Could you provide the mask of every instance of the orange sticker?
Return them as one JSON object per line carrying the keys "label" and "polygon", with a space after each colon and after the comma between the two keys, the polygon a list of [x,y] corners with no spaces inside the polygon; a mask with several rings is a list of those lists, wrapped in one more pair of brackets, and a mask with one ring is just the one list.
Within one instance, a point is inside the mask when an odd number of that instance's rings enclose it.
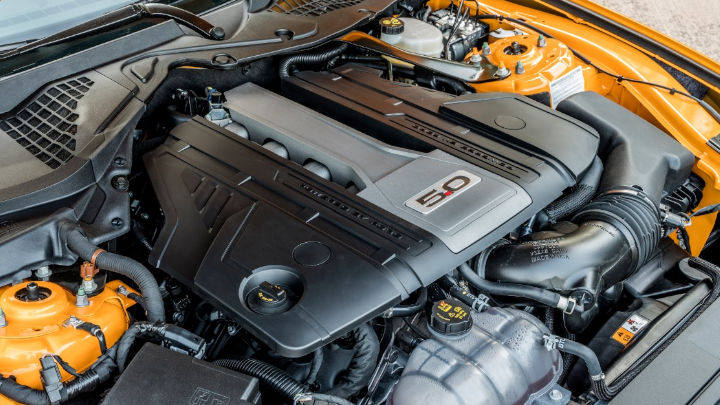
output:
{"label": "orange sticker", "polygon": [[631,341],[635,335],[631,332],[627,330],[622,327],[620,327],[614,334],[612,337],[615,340],[627,347],[627,346]]}

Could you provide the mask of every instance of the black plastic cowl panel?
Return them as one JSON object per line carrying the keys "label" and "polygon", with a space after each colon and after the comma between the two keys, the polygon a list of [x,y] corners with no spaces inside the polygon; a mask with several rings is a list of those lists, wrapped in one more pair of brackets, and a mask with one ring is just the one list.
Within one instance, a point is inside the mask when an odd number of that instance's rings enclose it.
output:
{"label": "black plastic cowl panel", "polygon": [[8,113],[0,115],[0,160],[4,163],[0,175],[0,255],[4,258],[0,263],[0,286],[27,277],[30,271],[49,264],[70,265],[77,259],[64,245],[61,235],[62,223],[80,224],[94,243],[100,243],[121,235],[129,229],[129,198],[127,190],[117,190],[112,185],[112,179],[117,176],[128,176],[131,166],[132,130],[139,119],[145,105],[133,99],[130,91],[97,72],[89,71],[78,76],[51,83]]}

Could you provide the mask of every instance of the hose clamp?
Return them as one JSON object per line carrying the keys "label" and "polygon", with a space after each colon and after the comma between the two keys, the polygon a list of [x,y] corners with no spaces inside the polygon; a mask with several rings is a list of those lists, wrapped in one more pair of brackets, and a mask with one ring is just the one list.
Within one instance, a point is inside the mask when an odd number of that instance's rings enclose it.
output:
{"label": "hose clamp", "polygon": [[549,351],[564,347],[564,343],[566,339],[555,335],[543,335],[543,339],[545,348]]}
{"label": "hose clamp", "polygon": [[577,301],[575,297],[568,297],[560,296],[560,299],[557,304],[556,308],[562,310],[564,314],[570,315],[574,312],[577,307]]}
{"label": "hose clamp", "polygon": [[474,299],[471,305],[472,309],[473,309],[478,312],[482,312],[486,309],[490,307],[489,301],[489,297],[483,294],[478,294]]}
{"label": "hose clamp", "polygon": [[590,378],[593,381],[600,381],[605,380],[605,374],[603,373],[602,373],[595,375],[591,375]]}

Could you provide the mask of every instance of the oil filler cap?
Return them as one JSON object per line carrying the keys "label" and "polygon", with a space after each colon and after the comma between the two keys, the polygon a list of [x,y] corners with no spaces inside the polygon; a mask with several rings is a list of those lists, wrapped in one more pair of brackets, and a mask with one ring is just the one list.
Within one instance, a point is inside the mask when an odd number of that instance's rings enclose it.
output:
{"label": "oil filler cap", "polygon": [[391,35],[398,35],[404,32],[404,25],[403,21],[396,17],[384,17],[379,21],[381,33]]}
{"label": "oil filler cap", "polygon": [[248,306],[255,312],[262,315],[269,315],[281,313],[285,311],[289,308],[291,303],[288,297],[288,292],[286,288],[280,285],[265,281],[252,290],[247,299]]}
{"label": "oil filler cap", "polygon": [[440,334],[452,336],[465,334],[472,328],[473,322],[470,313],[471,309],[463,303],[453,298],[444,299],[436,302],[432,305],[432,312],[429,318],[429,325],[432,330]]}

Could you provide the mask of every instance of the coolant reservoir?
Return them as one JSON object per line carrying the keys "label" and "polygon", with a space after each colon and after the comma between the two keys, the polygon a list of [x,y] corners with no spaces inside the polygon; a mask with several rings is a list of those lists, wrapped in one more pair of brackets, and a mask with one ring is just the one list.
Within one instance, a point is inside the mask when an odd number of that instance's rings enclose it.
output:
{"label": "coolant reservoir", "polygon": [[542,397],[547,397],[551,391],[563,397],[552,403],[565,404],[570,396],[557,388],[557,380],[562,369],[562,360],[557,349],[547,350],[543,343],[543,336],[550,331],[536,318],[522,311],[490,307],[486,312],[476,312],[455,299],[447,299],[435,303],[430,318],[429,330],[434,337],[424,341],[413,350],[403,373],[388,401],[387,405],[406,405],[429,404],[458,405],[481,404],[485,405],[530,404]]}
{"label": "coolant reservoir", "polygon": [[409,18],[386,17],[380,20],[381,35],[380,38],[384,41],[406,51],[422,55],[434,57],[440,57],[443,50],[443,36],[441,31],[437,27],[417,19]]}

